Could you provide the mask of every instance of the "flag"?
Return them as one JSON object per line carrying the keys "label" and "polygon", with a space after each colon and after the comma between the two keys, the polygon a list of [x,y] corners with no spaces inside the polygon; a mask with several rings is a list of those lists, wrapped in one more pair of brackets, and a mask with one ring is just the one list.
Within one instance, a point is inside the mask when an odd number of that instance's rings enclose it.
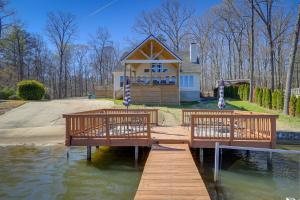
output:
{"label": "flag", "polygon": [[131,102],[130,89],[130,83],[129,79],[127,79],[125,89],[125,95],[123,103],[123,105],[128,107],[129,106]]}
{"label": "flag", "polygon": [[224,83],[223,78],[220,82],[219,87],[219,98],[218,105],[219,109],[223,109],[225,107],[224,92]]}

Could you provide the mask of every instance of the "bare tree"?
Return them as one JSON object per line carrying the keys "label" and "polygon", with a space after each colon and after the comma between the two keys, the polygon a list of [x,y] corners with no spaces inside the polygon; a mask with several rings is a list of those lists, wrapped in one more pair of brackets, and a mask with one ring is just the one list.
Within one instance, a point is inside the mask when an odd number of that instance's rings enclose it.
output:
{"label": "bare tree", "polygon": [[[265,26],[266,30],[266,33],[269,45],[269,55],[271,71],[271,89],[274,90],[275,88],[275,74],[274,55],[274,50],[275,52],[274,45],[274,41],[282,34],[286,31],[286,28],[284,28],[278,33],[276,37],[274,36],[273,29],[273,20],[274,18],[273,13],[275,0],[265,0],[261,1],[259,0],[255,0],[254,5],[254,9],[262,21]],[[286,15],[283,20],[289,19],[289,15]]]}
{"label": "bare tree", "polygon": [[249,102],[252,102],[253,100],[254,81],[253,78],[254,80],[254,3],[253,1],[255,0],[251,0],[251,41],[250,58],[250,85],[249,98]]}
{"label": "bare tree", "polygon": [[[75,35],[76,31],[75,16],[71,14],[67,13],[57,12],[59,13],[49,13],[48,16],[47,26],[46,28],[48,35],[49,39],[54,43],[56,49],[59,56],[59,75],[58,94],[59,98],[62,98],[62,81],[63,75],[64,61],[64,57],[68,47],[71,43],[71,42]],[[67,83],[67,79],[66,81],[67,76],[65,74],[65,84]],[[65,91],[66,89],[66,84],[65,86]],[[67,73],[66,71],[65,69],[65,73]]]}
{"label": "bare tree", "polygon": [[14,15],[14,11],[8,10],[7,9],[8,2],[5,0],[0,0],[0,39],[2,39],[3,31],[8,28],[12,25],[12,23],[6,22],[4,22],[5,19],[13,15]]}
{"label": "bare tree", "polygon": [[286,84],[285,91],[283,114],[288,114],[289,110],[288,110],[291,92],[291,86],[294,68],[295,60],[297,49],[299,39],[300,25],[300,5],[298,5],[298,11],[297,20],[293,36],[293,45],[290,53],[289,60],[289,66],[287,74]]}
{"label": "bare tree", "polygon": [[188,33],[187,29],[189,24],[189,21],[194,14],[194,10],[190,8],[185,7],[181,4],[180,4],[178,0],[173,1],[164,1],[159,8],[147,12],[143,11],[136,19],[134,30],[139,33],[144,34],[154,34],[159,35],[163,38],[167,38],[168,41],[172,47],[176,51],[180,51],[180,46],[184,39]]}
{"label": "bare tree", "polygon": [[147,36],[151,34],[154,35],[158,35],[159,33],[158,27],[155,20],[154,11],[148,11],[150,12],[142,11],[138,17],[137,17],[133,27],[133,30],[138,33],[142,35],[146,35]]}

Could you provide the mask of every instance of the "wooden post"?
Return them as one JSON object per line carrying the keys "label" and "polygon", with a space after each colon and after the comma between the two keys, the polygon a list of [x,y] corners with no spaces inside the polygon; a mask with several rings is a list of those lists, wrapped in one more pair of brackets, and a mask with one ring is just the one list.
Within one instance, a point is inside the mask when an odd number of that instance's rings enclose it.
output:
{"label": "wooden post", "polygon": [[90,162],[91,158],[91,146],[87,146],[87,160],[89,160]]}
{"label": "wooden post", "polygon": [[181,65],[182,64],[178,63],[177,77],[177,81],[178,93],[178,104],[180,105],[181,98],[180,97],[180,71]]}
{"label": "wooden post", "polygon": [[234,138],[234,116],[230,116],[230,133],[229,144],[231,145],[232,142]]}
{"label": "wooden post", "polygon": [[150,119],[150,114],[148,114],[147,117],[147,125],[146,123],[147,129],[147,136],[149,145],[152,145],[150,144],[151,142],[151,134]]}
{"label": "wooden post", "polygon": [[126,74],[126,70],[127,66],[125,62],[124,72],[123,81],[123,100],[125,97],[125,86],[127,81]]}
{"label": "wooden post", "polygon": [[105,128],[106,132],[106,136],[107,142],[109,142],[110,136],[109,120],[109,118],[106,114],[105,119],[105,124],[106,124]]}
{"label": "wooden post", "polygon": [[139,150],[137,145],[136,147],[135,145],[135,161],[138,161],[138,150]]}
{"label": "wooden post", "polygon": [[268,154],[267,163],[267,167],[269,170],[272,169],[272,153],[271,150]]}
{"label": "wooden post", "polygon": [[271,144],[271,147],[273,150],[276,146],[276,118],[270,118],[271,122],[271,138],[270,136],[271,142],[270,140]]}
{"label": "wooden post", "polygon": [[191,123],[190,121],[191,127],[191,143],[193,147],[194,132],[194,117],[195,116],[191,115]]}
{"label": "wooden post", "polygon": [[217,141],[215,144],[215,160],[214,175],[214,181],[216,182],[218,181],[219,171],[219,144]]}
{"label": "wooden post", "polygon": [[150,85],[153,85],[152,74],[152,65],[153,64],[149,63],[150,67]]}
{"label": "wooden post", "polygon": [[204,158],[203,160],[204,157],[204,153],[203,148],[199,148],[199,156],[200,164],[204,164],[203,163]]}
{"label": "wooden post", "polygon": [[70,146],[71,144],[70,127],[71,129],[71,121],[69,116],[66,116],[66,133],[65,144],[66,146]]}

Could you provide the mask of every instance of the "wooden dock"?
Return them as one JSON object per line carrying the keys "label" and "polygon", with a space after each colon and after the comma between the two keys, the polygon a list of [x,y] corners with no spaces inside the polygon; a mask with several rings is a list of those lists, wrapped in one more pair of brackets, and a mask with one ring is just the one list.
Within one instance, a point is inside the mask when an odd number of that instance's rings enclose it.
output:
{"label": "wooden dock", "polygon": [[188,144],[156,144],[158,145],[153,145],[143,171],[139,186],[135,196],[135,200],[157,200],[168,199],[177,200],[190,199],[209,200],[210,198],[204,183],[200,175],[192,157]]}

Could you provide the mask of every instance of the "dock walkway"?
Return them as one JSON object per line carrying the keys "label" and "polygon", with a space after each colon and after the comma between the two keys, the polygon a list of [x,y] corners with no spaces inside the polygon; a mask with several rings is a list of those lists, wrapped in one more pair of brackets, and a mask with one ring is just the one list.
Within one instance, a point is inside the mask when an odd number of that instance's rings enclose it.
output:
{"label": "dock walkway", "polygon": [[148,200],[175,199],[182,200],[187,199],[210,200],[210,198],[206,188],[192,157],[188,144],[159,144],[157,145],[153,145],[143,171],[139,186],[135,196],[135,200]]}

